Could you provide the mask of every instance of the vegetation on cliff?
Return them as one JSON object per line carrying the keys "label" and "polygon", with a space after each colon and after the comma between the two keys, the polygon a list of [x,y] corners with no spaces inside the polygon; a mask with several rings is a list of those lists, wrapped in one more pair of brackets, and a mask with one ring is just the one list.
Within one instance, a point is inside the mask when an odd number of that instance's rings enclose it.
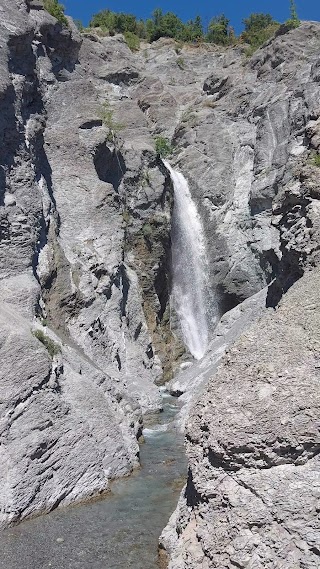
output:
{"label": "vegetation on cliff", "polygon": [[44,8],[62,24],[67,26],[68,24],[67,18],[66,18],[64,14],[65,10],[64,6],[57,1],[59,0],[44,0]]}
{"label": "vegetation on cliff", "polygon": [[48,352],[51,358],[52,358],[57,355],[61,352],[61,347],[57,344],[48,336],[41,330],[35,330],[32,334],[44,345]]}
{"label": "vegetation on cliff", "polygon": [[[271,37],[280,28],[280,23],[274,20],[270,14],[260,13],[254,13],[243,20],[244,31],[237,37],[229,19],[223,14],[213,17],[206,28],[199,15],[185,23],[173,12],[164,12],[158,7],[152,12],[152,17],[146,20],[138,19],[133,14],[119,13],[106,9],[101,11],[93,16],[89,24],[90,28],[98,28],[107,34],[113,35],[117,33],[123,33],[127,39],[129,48],[138,50],[140,39],[151,42],[163,37],[172,38],[180,42],[207,42],[219,45],[233,45],[239,43],[246,43],[250,45],[251,51],[255,50]],[[290,16],[285,25],[290,29],[299,25],[299,21],[294,0],[290,0]]]}

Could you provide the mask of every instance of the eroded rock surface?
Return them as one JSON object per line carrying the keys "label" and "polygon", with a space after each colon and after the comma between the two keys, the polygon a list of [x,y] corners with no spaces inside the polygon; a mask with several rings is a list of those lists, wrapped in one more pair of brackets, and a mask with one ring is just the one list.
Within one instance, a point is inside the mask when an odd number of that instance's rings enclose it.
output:
{"label": "eroded rock surface", "polygon": [[195,406],[187,424],[187,450],[189,458],[189,478],[178,507],[162,537],[163,544],[171,554],[170,568],[225,567],[316,568],[319,564],[320,525],[319,520],[320,479],[319,461],[320,439],[320,386],[319,381],[320,307],[318,291],[320,275],[319,268],[305,274],[286,294],[275,312],[271,309],[239,339],[227,353],[220,368],[209,384],[206,392]]}
{"label": "eroded rock surface", "polygon": [[[175,315],[170,312],[170,223],[173,200],[172,183],[154,148],[157,135],[169,137],[175,149],[170,161],[185,174],[204,225],[208,251],[208,304],[212,333],[221,314],[235,308],[230,316],[240,323],[223,321],[215,336],[204,368],[196,368],[190,378],[194,390],[204,385],[225,348],[256,317],[262,306],[251,299],[272,281],[267,302],[274,307],[283,293],[311,266],[318,264],[318,170],[312,159],[319,148],[319,73],[320,25],[306,22],[301,27],[273,40],[248,61],[240,48],[223,49],[209,45],[180,47],[170,40],[161,40],[132,54],[122,36],[102,37],[93,32],[80,35],[70,19],[70,28],[63,28],[43,10],[41,0],[0,0],[0,269],[1,405],[0,432],[1,526],[66,503],[90,497],[107,489],[110,478],[128,473],[138,465],[138,441],[144,413],[161,408],[158,384],[171,377],[183,359],[188,362]],[[186,385],[188,372],[181,379]]]}
{"label": "eroded rock surface", "polygon": [[[170,224],[171,188],[165,174],[160,171],[151,143],[141,124],[141,111],[132,114],[132,130],[139,122],[137,137],[130,135],[127,146],[113,139],[100,117],[110,85],[104,77],[94,85],[92,78],[96,70],[92,62],[92,75],[87,75],[88,62],[80,63],[86,48],[88,60],[97,58],[100,67],[108,58],[108,51],[87,40],[87,49],[72,23],[70,29],[63,28],[36,3],[1,1],[1,169],[0,245],[1,335],[1,526],[42,511],[92,496],[106,490],[110,479],[128,473],[138,465],[138,438],[142,427],[142,413],[161,408],[161,397],[154,382],[161,379],[163,366],[154,349],[152,335],[162,320],[150,327],[143,309],[142,276],[134,264],[145,262],[152,270],[148,277],[151,318],[156,319],[156,308],[160,311],[156,288],[157,278],[163,283],[164,311],[166,307],[165,286],[168,273],[167,261]],[[133,210],[136,217],[132,238],[143,242],[143,225],[148,218],[162,237],[155,251],[148,246],[138,260],[127,258],[129,221]],[[126,44],[119,40],[119,50],[131,57]],[[143,184],[145,168],[150,170],[150,183]]]}
{"label": "eroded rock surface", "polygon": [[[193,409],[187,423],[186,434],[189,471],[188,482],[178,506],[161,538],[160,545],[169,557],[169,569],[203,568],[315,568],[319,566],[319,396],[319,304],[317,296],[319,281],[318,258],[319,245],[318,208],[319,171],[315,162],[315,153],[319,148],[318,132],[319,100],[318,65],[320,48],[318,23],[304,23],[300,28],[271,41],[244,66],[241,80],[237,65],[209,75],[203,87],[213,108],[208,134],[215,130],[220,169],[212,167],[217,176],[215,188],[228,184],[231,194],[222,188],[219,199],[211,209],[211,250],[231,250],[232,268],[226,271],[227,254],[222,254],[212,266],[221,301],[228,308],[236,298],[249,296],[260,282],[270,282],[266,305],[275,307],[282,300],[276,311],[271,309],[235,343]],[[188,369],[171,382],[172,388],[188,395]],[[236,150],[231,170],[222,154],[232,131],[233,137],[228,151]],[[199,367],[199,385],[206,385],[200,378],[211,372],[204,362]],[[185,154],[193,152],[195,146],[186,144]]]}

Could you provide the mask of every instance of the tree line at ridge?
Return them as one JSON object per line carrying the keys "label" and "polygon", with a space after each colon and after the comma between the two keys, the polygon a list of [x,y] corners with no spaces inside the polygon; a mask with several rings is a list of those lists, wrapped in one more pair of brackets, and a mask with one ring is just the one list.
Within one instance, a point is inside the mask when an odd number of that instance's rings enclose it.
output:
{"label": "tree line at ridge", "polygon": [[[141,40],[152,42],[164,37],[174,39],[180,42],[207,42],[222,45],[233,45],[239,42],[249,44],[254,50],[265,42],[276,32],[280,25],[270,14],[260,13],[254,13],[243,20],[244,30],[237,38],[229,19],[223,14],[212,18],[206,28],[199,16],[184,23],[174,12],[164,12],[158,7],[152,12],[152,17],[145,20],[139,19],[133,14],[112,11],[108,9],[102,10],[91,18],[89,28],[99,29],[100,33],[107,35],[122,33],[126,38],[128,44],[131,49],[138,49]],[[61,22],[65,25],[64,7],[56,0],[44,0],[44,7]],[[290,0],[290,17],[285,23],[289,29],[299,26],[299,21],[294,0]],[[83,29],[82,23],[78,21],[78,28]]]}

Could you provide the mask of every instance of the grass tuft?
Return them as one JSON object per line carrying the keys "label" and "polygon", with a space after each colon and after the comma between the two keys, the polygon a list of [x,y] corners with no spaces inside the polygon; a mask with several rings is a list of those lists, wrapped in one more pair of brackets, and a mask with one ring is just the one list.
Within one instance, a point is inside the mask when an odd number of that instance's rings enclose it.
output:
{"label": "grass tuft", "polygon": [[54,342],[51,338],[44,334],[45,333],[41,330],[34,330],[33,334],[44,346],[47,350],[51,358],[52,358],[57,355],[61,352],[61,349],[59,345]]}

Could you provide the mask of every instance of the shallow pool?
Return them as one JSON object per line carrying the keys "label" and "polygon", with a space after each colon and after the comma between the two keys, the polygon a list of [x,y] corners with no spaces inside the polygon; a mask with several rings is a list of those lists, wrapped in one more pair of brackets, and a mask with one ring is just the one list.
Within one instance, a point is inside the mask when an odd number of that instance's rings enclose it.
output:
{"label": "shallow pool", "polygon": [[140,449],[142,467],[129,478],[118,480],[112,483],[112,492],[103,499],[88,504],[57,510],[48,515],[42,516],[25,522],[0,534],[0,567],[7,569],[112,569],[116,568],[153,569],[157,567],[157,549],[159,536],[175,506],[186,475],[186,464],[182,436],[173,429],[171,424],[177,411],[176,399],[164,395],[164,412],[154,417],[150,417],[144,431],[145,442]]}

